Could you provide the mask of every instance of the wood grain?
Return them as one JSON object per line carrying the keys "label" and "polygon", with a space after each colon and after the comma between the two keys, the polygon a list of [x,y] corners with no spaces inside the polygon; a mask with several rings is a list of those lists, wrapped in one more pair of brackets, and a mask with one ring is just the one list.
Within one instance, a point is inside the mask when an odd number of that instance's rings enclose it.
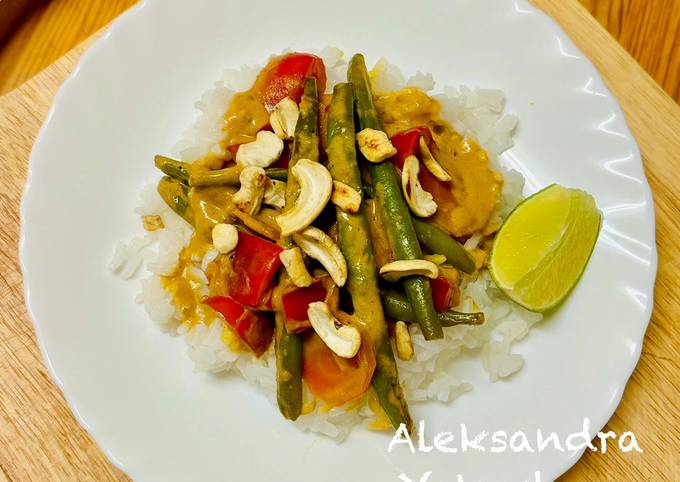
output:
{"label": "wood grain", "polygon": [[40,2],[26,19],[10,37],[0,50],[0,94],[7,92],[29,79],[62,56],[115,18],[138,0],[107,0],[103,1],[81,0],[52,0],[48,2]]}
{"label": "wood grain", "polygon": [[[620,101],[643,153],[646,171],[655,196],[660,263],[655,295],[655,310],[646,338],[641,360],[625,392],[622,403],[607,427],[620,434],[629,429],[636,433],[645,452],[641,455],[626,455],[615,449],[604,455],[588,453],[561,479],[565,481],[639,480],[674,481],[680,479],[680,460],[676,452],[680,442],[680,381],[679,352],[680,328],[675,319],[680,311],[680,199],[676,191],[680,183],[680,109],[575,0],[534,0],[535,4],[556,18],[601,71],[606,81]],[[17,256],[18,210],[31,146],[56,90],[73,67],[82,50],[81,46],[16,91],[0,98],[0,161],[4,168],[0,173],[0,215],[4,221],[0,224],[0,447],[0,480],[126,480],[125,475],[111,466],[69,412],[59,391],[48,377],[36,345],[32,327],[25,310]]]}
{"label": "wood grain", "polygon": [[0,197],[0,281],[0,448],[0,469],[8,481],[51,480],[81,480],[86,481],[127,480],[123,474],[112,466],[72,416],[60,392],[52,382],[42,361],[24,303],[22,281],[18,260],[19,205],[27,172],[27,161],[31,146],[39,128],[45,118],[54,94],[73,67],[85,45],[58,62],[18,90],[0,98],[0,130],[3,134],[0,144],[0,162],[5,168],[0,171],[0,183],[3,187]]}
{"label": "wood grain", "polygon": [[595,17],[631,54],[674,99],[680,102],[680,0],[579,0]]}
{"label": "wood grain", "polygon": [[[0,48],[0,94],[11,90],[37,73],[138,1],[136,0],[52,0],[41,4],[18,29],[9,42]],[[680,0],[579,0],[595,17],[634,57],[676,101],[680,102]]]}

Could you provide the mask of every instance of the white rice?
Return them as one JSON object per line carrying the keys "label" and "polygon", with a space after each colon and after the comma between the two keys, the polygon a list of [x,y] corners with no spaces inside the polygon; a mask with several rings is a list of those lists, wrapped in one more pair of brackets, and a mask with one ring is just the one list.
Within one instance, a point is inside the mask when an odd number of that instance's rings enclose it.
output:
{"label": "white rice", "polygon": [[[164,204],[153,184],[142,189],[136,214],[161,216],[166,229],[147,233],[117,244],[110,266],[111,270],[123,278],[141,277],[141,290],[135,300],[143,305],[150,318],[165,331],[183,337],[187,345],[187,353],[195,365],[195,370],[216,373],[232,371],[257,386],[276,405],[275,361],[272,348],[259,359],[248,353],[231,351],[224,341],[234,336],[218,317],[189,329],[181,323],[181,315],[162,286],[160,276],[171,274],[176,266],[180,251],[189,243],[193,228]],[[480,326],[460,326],[444,328],[445,339],[425,342],[418,326],[410,325],[416,356],[409,362],[398,361],[400,376],[408,401],[412,403],[436,401],[447,404],[473,388],[471,384],[453,375],[451,368],[461,353],[478,353],[491,381],[508,377],[522,368],[525,359],[512,351],[513,344],[527,335],[531,326],[541,320],[541,315],[527,311],[509,300],[497,289],[486,271],[474,278],[466,277],[462,283],[459,311],[482,310],[487,322]],[[521,200],[524,180],[520,173],[507,169],[499,163],[498,156],[513,145],[513,134],[518,122],[516,117],[504,114],[505,97],[501,91],[462,87],[443,87],[443,93],[434,96],[442,103],[442,116],[460,132],[476,140],[487,150],[493,167],[503,175],[505,181],[497,216],[500,221]],[[249,88],[261,67],[244,66],[237,70],[227,69],[221,79],[195,105],[201,113],[173,150],[173,155],[190,163],[210,153],[220,153],[224,113],[234,93]],[[340,442],[359,424],[367,424],[375,416],[365,403],[360,409],[346,410],[341,407],[326,411],[318,407],[294,423],[301,429],[324,434]],[[374,67],[373,84],[375,91],[390,91],[414,85],[428,92],[436,87],[432,75],[419,72],[406,80],[397,67],[382,59]],[[334,83],[345,80],[346,61],[342,52],[334,48],[326,48],[319,53],[328,68],[329,92]],[[212,249],[201,259],[192,260],[191,270],[196,288],[208,294],[207,280],[204,271],[218,253]],[[469,241],[471,249],[482,239],[478,236]]]}

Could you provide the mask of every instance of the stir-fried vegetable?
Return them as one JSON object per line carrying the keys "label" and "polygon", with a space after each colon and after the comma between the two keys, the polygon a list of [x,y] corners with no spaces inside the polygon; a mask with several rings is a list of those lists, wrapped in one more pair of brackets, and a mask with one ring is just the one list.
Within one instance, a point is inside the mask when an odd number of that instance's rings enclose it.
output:
{"label": "stir-fried vegetable", "polygon": [[[241,166],[235,165],[219,170],[203,170],[191,172],[188,178],[189,185],[193,187],[199,187],[229,185],[237,186],[239,183],[239,177],[243,169]],[[285,181],[287,178],[287,170],[278,168],[268,168],[264,170],[266,174],[270,179],[282,180]]]}
{"label": "stir-fried vegetable", "polygon": [[285,326],[284,315],[278,311],[275,316],[275,346],[277,393],[277,401],[281,415],[290,420],[295,420],[300,416],[302,409],[302,353],[303,345],[302,334],[289,334]]}
{"label": "stir-fried vegetable", "polygon": [[195,220],[193,210],[190,204],[188,187],[180,181],[165,175],[159,182],[157,189],[161,197],[169,207],[188,222],[189,224],[194,225]]}
{"label": "stir-fried vegetable", "polygon": [[285,319],[286,327],[289,333],[296,333],[310,327],[307,311],[310,303],[324,301],[327,295],[327,290],[322,280],[318,280],[309,286],[298,288],[284,294],[281,299],[282,303],[283,312]]}
{"label": "stir-fried vegetable", "polygon": [[401,170],[407,157],[417,154],[419,149],[419,142],[421,137],[425,137],[428,142],[432,142],[432,137],[429,128],[425,127],[415,127],[403,132],[398,133],[391,138],[391,142],[398,152],[392,159]]}
{"label": "stir-fried vegetable", "polygon": [[[395,259],[422,259],[422,253],[411,218],[409,209],[402,195],[402,190],[393,165],[387,161],[380,163],[369,163],[368,167],[371,177],[374,198],[379,205]],[[408,297],[413,307],[418,322],[426,339],[443,338],[443,332],[433,303],[431,290],[427,278],[420,276],[405,278],[403,284]],[[368,128],[382,130],[381,123],[373,103],[373,98],[364,59],[360,53],[352,58],[349,66],[348,77],[354,88],[360,129]]]}
{"label": "stir-fried vegetable", "polygon": [[303,94],[305,79],[309,77],[315,77],[318,91],[324,92],[326,84],[326,75],[324,63],[320,58],[314,55],[302,53],[291,53],[281,58],[277,64],[272,67],[265,77],[261,96],[261,100],[269,112],[285,97],[289,97],[299,104]]}
{"label": "stir-fried vegetable", "polygon": [[342,358],[334,354],[315,332],[310,332],[305,336],[302,361],[302,374],[305,382],[314,395],[332,406],[340,406],[364,394],[369,387],[376,365],[376,356],[372,348],[368,345],[362,345],[357,355],[350,359]]}
{"label": "stir-fried vegetable", "polygon": [[[384,311],[386,316],[392,319],[408,322],[416,322],[414,311],[407,298],[404,294],[394,290],[389,290],[382,293],[382,299]],[[442,326],[446,327],[464,324],[476,325],[484,323],[484,314],[480,312],[468,313],[463,313],[450,310],[438,313],[438,317]]]}
{"label": "stir-fried vegetable", "polygon": [[232,298],[243,305],[252,306],[261,306],[266,302],[274,277],[281,265],[279,254],[282,250],[278,245],[246,232],[239,232],[239,240],[232,259],[232,273],[229,280],[229,292]]}
{"label": "stir-fried vegetable", "polygon": [[[355,55],[347,71],[350,82],[335,85],[332,98],[318,99],[325,89],[326,75],[323,61],[314,55],[295,53],[273,58],[249,90],[234,95],[225,115],[224,159],[213,154],[198,163],[186,163],[159,155],[154,164],[164,173],[157,190],[168,205],[194,227],[194,239],[181,255],[174,285],[184,287],[183,315],[199,322],[213,309],[257,357],[263,355],[274,339],[278,407],[285,418],[295,420],[303,413],[303,379],[315,397],[335,407],[356,399],[372,387],[385,415],[396,429],[403,423],[412,432],[413,424],[400,382],[390,333],[394,334],[398,357],[407,361],[415,354],[406,322],[418,323],[426,339],[443,338],[442,326],[483,323],[483,313],[459,313],[450,309],[458,303],[460,276],[456,268],[470,274],[476,267],[462,244],[429,222],[414,218],[405,197],[397,171],[418,156],[428,158],[420,175],[436,177],[437,182],[450,180],[431,152],[438,150],[428,127],[415,127],[401,133],[389,124],[389,112],[381,108],[389,133],[398,132],[389,140],[375,107],[363,56]],[[221,254],[203,270],[208,279],[210,297],[193,287],[190,275],[211,246]],[[335,206],[335,223],[323,214],[329,201]],[[320,144],[326,147],[327,164],[320,163]],[[402,286],[404,291],[381,288]],[[357,144],[363,155],[357,160]]]}
{"label": "stir-fried vegetable", "polygon": [[464,272],[469,274],[475,271],[476,267],[471,257],[462,245],[449,235],[437,227],[430,223],[417,219],[413,219],[413,224],[419,241],[424,246],[432,253],[444,255],[448,263]]}
{"label": "stir-fried vegetable", "polygon": [[[298,418],[302,409],[302,381],[301,374],[302,352],[302,339],[301,335],[288,332],[283,314],[279,313],[276,317],[276,332],[275,343],[277,367],[277,400],[281,412],[287,419],[294,420]],[[318,122],[319,103],[318,98],[317,83],[315,77],[307,77],[304,81],[304,91],[300,105],[300,114],[296,127],[290,161],[288,167],[289,173],[286,192],[286,205],[288,210],[293,205],[298,195],[298,188],[291,171],[299,159],[305,158],[317,162],[319,157]],[[280,243],[286,248],[290,248],[292,244],[290,239],[284,237]]]}
{"label": "stir-fried vegetable", "polygon": [[190,172],[190,164],[179,161],[160,155],[156,155],[154,159],[156,167],[169,177],[176,179],[186,184],[189,182]]}
{"label": "stir-fried vegetable", "polygon": [[430,280],[430,283],[433,295],[433,300],[437,313],[442,312],[446,310],[450,307],[454,292],[454,287],[448,279],[440,275],[436,278]]}
{"label": "stir-fried vegetable", "polygon": [[244,344],[253,351],[256,356],[261,356],[270,345],[274,331],[271,320],[267,319],[264,314],[246,308],[241,304],[231,298],[223,296],[215,296],[205,300],[204,303],[220,314],[225,321],[236,333]]}
{"label": "stir-fried vegetable", "polygon": [[[382,407],[395,428],[405,422],[410,429],[412,424],[407,405],[400,385],[395,361],[390,345],[380,299],[377,271],[373,253],[367,219],[363,209],[353,215],[337,207],[336,211],[341,247],[348,264],[348,287],[354,308],[354,316],[363,324],[364,332],[373,343],[377,356],[376,372],[373,378],[373,384]],[[356,157],[354,137],[354,95],[350,84],[337,84],[335,88],[328,116],[328,167],[334,179],[359,192],[363,189]]]}

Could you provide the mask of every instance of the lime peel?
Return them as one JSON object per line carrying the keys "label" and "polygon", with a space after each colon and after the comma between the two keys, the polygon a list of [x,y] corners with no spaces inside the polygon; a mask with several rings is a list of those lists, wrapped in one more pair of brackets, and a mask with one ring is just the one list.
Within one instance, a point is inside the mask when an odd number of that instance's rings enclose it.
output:
{"label": "lime peel", "polygon": [[495,283],[510,298],[531,311],[544,312],[560,304],[570,293],[581,277],[591,255],[600,230],[602,217],[591,195],[578,189],[571,189],[553,184],[523,201],[508,217],[496,237],[489,261],[489,270]]}

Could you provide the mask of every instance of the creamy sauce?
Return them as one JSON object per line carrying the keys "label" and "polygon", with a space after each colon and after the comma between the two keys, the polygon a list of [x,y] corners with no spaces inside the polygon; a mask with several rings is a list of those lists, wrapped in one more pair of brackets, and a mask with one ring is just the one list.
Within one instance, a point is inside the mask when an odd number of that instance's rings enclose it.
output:
{"label": "creamy sauce", "polygon": [[252,87],[247,91],[235,94],[230,103],[224,117],[225,121],[223,147],[228,147],[254,141],[258,131],[269,125],[269,113],[264,106],[263,97],[264,86],[270,73],[282,56],[272,57],[268,63],[259,73]]}
{"label": "creamy sauce", "polygon": [[233,146],[254,141],[257,133],[269,124],[269,114],[255,93],[248,91],[247,92],[239,93],[234,96],[225,115],[225,135],[224,146],[227,147]]}
{"label": "creamy sauce", "polygon": [[[192,188],[189,194],[189,201],[194,212],[196,228],[189,244],[181,251],[177,267],[173,274],[162,277],[163,287],[172,295],[175,306],[181,311],[183,323],[190,327],[198,323],[212,320],[215,313],[201,302],[206,295],[198,289],[204,280],[198,278],[202,259],[212,246],[211,232],[214,225],[225,220],[228,214],[228,208],[234,188],[216,187]],[[227,294],[223,292],[217,293],[215,291],[225,291],[224,268],[220,269],[219,261],[224,257],[219,256],[217,260],[209,264],[206,270],[206,274],[210,281],[210,295]],[[222,270],[222,276],[215,275]]]}
{"label": "creamy sauce", "polygon": [[212,316],[212,310],[201,303],[203,296],[198,288],[203,283],[197,272],[192,268],[195,260],[201,260],[210,245],[195,235],[189,245],[180,253],[178,265],[174,273],[168,276],[162,276],[161,279],[164,289],[172,295],[174,305],[182,313],[182,322],[189,327],[210,320]]}
{"label": "creamy sauce", "polygon": [[[419,90],[410,88],[394,93],[381,95],[376,98],[376,104],[389,136],[415,126],[429,126],[438,149],[435,154],[442,165],[453,178],[452,182],[429,187],[437,199],[442,200],[434,221],[455,236],[464,236],[485,229],[497,204],[502,183],[501,177],[489,168],[486,153],[473,142],[463,138],[448,124],[440,119],[440,104]],[[232,206],[231,199],[237,188],[221,186],[190,189],[189,203],[194,213],[195,230],[190,243],[181,253],[176,271],[172,275],[162,277],[163,287],[172,294],[175,306],[181,311],[183,322],[189,327],[212,321],[215,313],[202,302],[206,296],[228,295],[227,280],[231,269],[229,256],[221,255],[208,265],[204,275],[208,278],[208,290],[198,267],[208,250],[212,248],[211,231],[216,223],[229,222]],[[269,115],[262,102],[262,85],[270,69],[271,62],[259,75],[252,88],[233,97],[224,118],[225,122],[223,147],[227,148],[255,140],[256,133],[269,125]],[[376,414],[375,429],[386,429],[392,426],[372,389],[367,395],[357,399],[356,407],[362,406],[365,399]],[[354,301],[355,314],[374,314],[382,312],[379,296],[358,296]],[[385,323],[371,323],[371,319],[356,319],[363,336],[368,340],[380,340],[384,335]],[[349,259],[356,264],[366,263],[371,254],[367,245],[352,243]],[[192,169],[212,170],[222,168],[225,160],[214,155],[193,164]],[[225,325],[222,334],[222,341],[234,351],[245,349],[236,334]],[[383,237],[374,250],[379,265],[384,264],[390,252],[387,239]],[[327,138],[325,110],[331,97],[324,97],[321,102],[321,139],[324,147]],[[260,212],[257,219],[275,225],[274,217],[278,212],[267,208]],[[284,381],[292,375],[287,370],[279,370],[277,378]],[[304,413],[313,410],[315,401],[305,402]],[[370,223],[373,231],[384,231],[376,220]],[[400,402],[393,395],[389,403],[398,406]],[[388,359],[382,367],[389,367],[393,364]],[[387,373],[388,377],[396,377],[397,373]],[[351,224],[348,235],[353,235]],[[378,351],[375,356],[386,356]],[[369,273],[363,276],[376,276]]]}
{"label": "creamy sauce", "polygon": [[231,199],[237,188],[229,186],[210,186],[212,187],[194,188],[191,189],[189,195],[190,204],[194,211],[196,231],[194,236],[201,237],[210,240],[212,229],[216,224],[224,222],[228,217],[231,204]]}
{"label": "creamy sauce", "polygon": [[[439,206],[437,212],[431,219],[440,227],[454,236],[463,237],[478,232],[496,228],[488,226],[491,216],[498,205],[503,182],[500,174],[490,169],[487,153],[473,141],[462,136],[440,117],[441,109],[439,102],[416,88],[407,88],[397,92],[378,95],[375,99],[376,107],[383,121],[385,130],[390,136],[414,127],[425,126],[430,128],[437,148],[434,153],[441,166],[452,176],[452,181],[445,183],[439,182],[431,176],[421,174],[421,181],[425,189],[432,193]],[[426,168],[421,165],[421,171]]]}

